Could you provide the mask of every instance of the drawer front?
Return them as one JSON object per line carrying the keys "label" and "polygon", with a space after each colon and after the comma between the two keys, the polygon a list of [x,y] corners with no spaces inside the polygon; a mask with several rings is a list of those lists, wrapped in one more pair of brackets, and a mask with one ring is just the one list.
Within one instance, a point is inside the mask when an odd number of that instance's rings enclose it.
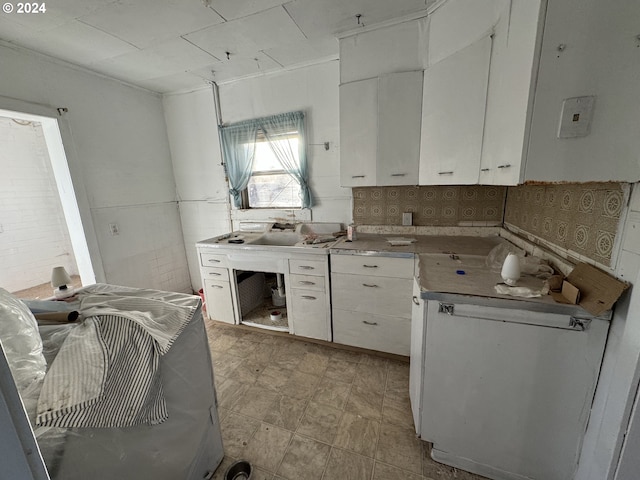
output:
{"label": "drawer front", "polygon": [[332,303],[336,308],[395,317],[411,318],[412,292],[412,279],[402,279],[386,277],[367,277],[360,275],[351,275],[335,273],[332,277]]}
{"label": "drawer front", "polygon": [[339,255],[331,255],[331,268],[332,272],[371,276],[381,276],[411,279],[414,275],[414,264],[415,262],[413,258],[404,258],[369,256],[359,255]]}
{"label": "drawer front", "polygon": [[289,259],[289,272],[293,274],[297,274],[315,276],[325,276],[326,262],[327,261],[311,260]]}
{"label": "drawer front", "polygon": [[292,289],[301,289],[318,291],[325,292],[325,278],[317,276],[296,274],[291,274],[289,278],[289,284]]}
{"label": "drawer front", "polygon": [[201,275],[204,280],[217,280],[222,281],[229,282],[229,276],[228,269],[224,268],[214,267],[201,267]]}
{"label": "drawer front", "polygon": [[407,356],[410,354],[410,339],[411,329],[410,320],[406,319],[386,317],[337,309],[333,309],[333,341],[337,343]]}
{"label": "drawer front", "polygon": [[207,314],[210,319],[217,320],[229,323],[235,323],[233,303],[231,289],[229,281],[205,280],[204,285],[204,289]]}
{"label": "drawer front", "polygon": [[200,253],[201,265],[208,267],[228,267],[228,260],[226,255],[202,252]]}
{"label": "drawer front", "polygon": [[329,319],[327,302],[325,293],[309,290],[293,289],[289,303],[289,318],[293,323],[294,332],[296,336],[302,336],[330,341],[329,332]]}

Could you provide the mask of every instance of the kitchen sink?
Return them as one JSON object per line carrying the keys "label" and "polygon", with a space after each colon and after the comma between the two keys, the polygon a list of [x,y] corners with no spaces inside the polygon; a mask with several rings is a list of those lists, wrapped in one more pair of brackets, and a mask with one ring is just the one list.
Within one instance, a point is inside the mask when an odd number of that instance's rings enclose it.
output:
{"label": "kitchen sink", "polygon": [[267,232],[254,239],[246,242],[253,245],[284,246],[293,246],[302,241],[301,236],[296,233],[290,232]]}

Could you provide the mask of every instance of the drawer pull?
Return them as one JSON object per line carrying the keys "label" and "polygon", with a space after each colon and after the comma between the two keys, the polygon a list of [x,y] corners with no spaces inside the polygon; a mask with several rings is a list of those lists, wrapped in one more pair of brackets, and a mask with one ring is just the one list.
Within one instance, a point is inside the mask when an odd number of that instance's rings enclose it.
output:
{"label": "drawer pull", "polygon": [[368,265],[364,264],[363,267],[366,268],[378,268],[378,266],[376,265]]}
{"label": "drawer pull", "polygon": [[415,296],[414,295],[412,299],[414,304],[419,306],[420,304],[418,298]]}
{"label": "drawer pull", "polygon": [[375,284],[363,284],[365,283],[361,284],[366,287],[373,288],[378,288],[379,286]]}
{"label": "drawer pull", "polygon": [[224,287],[219,285],[211,285],[211,287],[221,289],[225,288]]}
{"label": "drawer pull", "polygon": [[453,171],[445,171],[441,172],[438,172],[438,175],[451,175],[455,172]]}
{"label": "drawer pull", "polygon": [[216,272],[209,272],[209,275],[220,276],[223,274]]}
{"label": "drawer pull", "polygon": [[298,268],[306,270],[311,270],[315,269],[315,267],[306,265],[302,265]]}
{"label": "drawer pull", "polygon": [[365,178],[365,175],[352,175],[352,178]]}
{"label": "drawer pull", "polygon": [[376,322],[371,322],[364,320],[363,319],[363,323],[367,325],[373,326],[377,326],[379,324]]}
{"label": "drawer pull", "polygon": [[406,173],[395,173],[390,175],[392,176],[390,177],[401,177],[406,176]]}
{"label": "drawer pull", "polygon": [[506,168],[510,168],[512,166],[509,164],[505,164],[501,165],[498,165],[497,168],[502,169]]}
{"label": "drawer pull", "polygon": [[213,263],[219,263],[222,261],[215,259],[209,259],[208,262]]}
{"label": "drawer pull", "polygon": [[317,283],[310,281],[299,281],[298,283],[302,285],[314,285]]}
{"label": "drawer pull", "polygon": [[302,299],[311,300],[316,300],[317,298],[313,296],[307,295],[302,295],[301,297]]}
{"label": "drawer pull", "polygon": [[490,171],[490,169],[488,168],[483,168],[479,171],[484,172]]}

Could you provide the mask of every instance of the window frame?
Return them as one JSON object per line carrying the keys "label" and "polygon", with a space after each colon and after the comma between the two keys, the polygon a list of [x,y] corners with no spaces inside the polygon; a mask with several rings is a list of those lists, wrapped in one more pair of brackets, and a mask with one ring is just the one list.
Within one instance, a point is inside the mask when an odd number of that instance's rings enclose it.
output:
{"label": "window frame", "polygon": [[[247,210],[303,210],[302,199],[299,192],[298,198],[300,202],[295,206],[279,206],[257,207],[250,205],[249,192],[249,184],[241,193],[242,209]],[[298,185],[298,189],[301,190],[301,185],[294,176],[290,174],[283,168],[279,170],[253,170],[252,167],[251,177],[258,176],[283,175],[287,175]],[[256,144],[263,142],[267,142],[267,140],[262,132],[259,128],[256,140]],[[299,142],[302,142],[300,132],[296,130],[295,133],[288,133],[286,138],[296,137]]]}

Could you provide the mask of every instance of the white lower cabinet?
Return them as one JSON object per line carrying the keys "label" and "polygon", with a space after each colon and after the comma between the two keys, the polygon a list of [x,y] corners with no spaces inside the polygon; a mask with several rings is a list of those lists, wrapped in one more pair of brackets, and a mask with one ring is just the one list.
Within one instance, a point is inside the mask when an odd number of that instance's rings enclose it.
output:
{"label": "white lower cabinet", "polygon": [[410,331],[411,327],[409,319],[398,317],[375,315],[368,313],[343,310],[333,307],[333,330],[334,342],[374,350],[409,356]]}
{"label": "white lower cabinet", "polygon": [[410,352],[411,309],[412,279],[414,274],[415,262],[414,258],[399,258],[383,256],[331,253],[332,270],[331,281],[333,324],[333,342],[407,356]]}
{"label": "white lower cabinet", "polygon": [[437,461],[491,478],[509,480],[571,480],[574,476],[597,382],[609,325],[607,319],[591,317],[587,314],[547,313],[528,311],[525,307],[501,308],[461,303],[446,303],[436,300],[423,301],[418,298],[414,305],[410,378],[410,396],[417,432],[422,439],[433,443],[431,456]]}
{"label": "white lower cabinet", "polygon": [[328,256],[322,256],[321,260],[296,256],[289,259],[289,273],[287,277],[287,298],[288,314],[291,329],[293,334],[300,336],[328,341],[332,340],[331,329],[331,317],[330,298],[328,289],[329,277]]}
{"label": "white lower cabinet", "polygon": [[207,314],[210,319],[226,322],[231,324],[235,323],[234,309],[231,288],[230,284],[227,277],[227,281],[204,279],[204,290]]}

